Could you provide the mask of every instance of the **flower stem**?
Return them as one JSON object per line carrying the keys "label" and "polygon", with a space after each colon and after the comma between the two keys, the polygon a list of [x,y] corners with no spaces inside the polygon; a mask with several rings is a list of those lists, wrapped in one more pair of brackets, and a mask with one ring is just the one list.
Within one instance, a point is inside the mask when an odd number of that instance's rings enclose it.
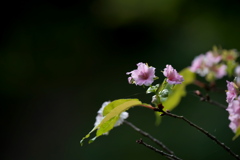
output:
{"label": "flower stem", "polygon": [[159,110],[159,109],[150,105],[146,105],[143,104],[139,105],[140,106],[148,108],[155,111],[158,110]]}

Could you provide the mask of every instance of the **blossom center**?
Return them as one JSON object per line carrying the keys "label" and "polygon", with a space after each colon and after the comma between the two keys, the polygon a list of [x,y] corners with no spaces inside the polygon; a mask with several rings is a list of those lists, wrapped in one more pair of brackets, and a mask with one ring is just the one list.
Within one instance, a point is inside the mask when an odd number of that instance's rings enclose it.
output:
{"label": "blossom center", "polygon": [[148,79],[149,75],[146,73],[141,73],[139,76],[139,78],[146,80]]}

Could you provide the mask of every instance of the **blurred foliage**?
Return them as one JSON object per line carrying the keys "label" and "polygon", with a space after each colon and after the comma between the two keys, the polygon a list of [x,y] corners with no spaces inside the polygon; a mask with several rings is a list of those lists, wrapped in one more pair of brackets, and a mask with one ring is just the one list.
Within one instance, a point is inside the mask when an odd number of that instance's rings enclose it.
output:
{"label": "blurred foliage", "polygon": [[[145,102],[150,101],[150,97],[146,97],[142,94],[143,90],[139,87],[128,85],[126,72],[131,70],[138,62],[146,62],[157,68],[164,68],[166,64],[172,64],[178,71],[190,65],[194,57],[211,49],[213,45],[219,45],[227,49],[240,49],[239,39],[240,35],[239,29],[240,23],[239,0],[226,1],[154,0],[147,1],[125,0],[93,0],[95,1],[71,2],[30,1],[2,2],[0,8],[1,16],[0,51],[0,66],[1,121],[3,125],[4,149],[3,159],[90,159],[102,159],[106,157],[106,150],[113,155],[115,159],[134,159],[159,158],[159,155],[136,144],[135,140],[141,136],[124,125],[112,131],[110,135],[101,139],[96,143],[80,148],[79,141],[93,125],[97,112],[103,101],[124,98],[138,98]],[[194,130],[173,119],[164,119],[161,126],[157,129],[154,125],[153,113],[138,109],[131,111],[129,120],[144,130],[148,131],[161,140],[179,156],[185,159],[232,159],[229,155],[211,141]],[[174,112],[184,115],[218,137],[235,151],[239,153],[239,138],[232,142],[233,133],[228,127],[227,113],[194,98],[191,94],[195,87],[190,85],[187,89],[187,95]],[[219,93],[211,95],[221,103],[225,103],[225,95]],[[225,86],[225,78],[216,84]]]}

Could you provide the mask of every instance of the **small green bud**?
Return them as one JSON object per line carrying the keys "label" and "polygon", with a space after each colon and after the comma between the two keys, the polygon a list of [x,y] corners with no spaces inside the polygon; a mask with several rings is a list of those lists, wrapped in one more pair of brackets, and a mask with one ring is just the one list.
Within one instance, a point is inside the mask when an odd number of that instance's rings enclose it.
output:
{"label": "small green bud", "polygon": [[165,89],[160,92],[160,97],[163,98],[167,98],[169,94],[169,90],[167,89]]}

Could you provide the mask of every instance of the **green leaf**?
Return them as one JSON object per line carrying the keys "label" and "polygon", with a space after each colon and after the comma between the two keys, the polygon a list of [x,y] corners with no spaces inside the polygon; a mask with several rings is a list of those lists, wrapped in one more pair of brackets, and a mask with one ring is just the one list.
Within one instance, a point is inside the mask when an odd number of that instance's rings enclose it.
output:
{"label": "green leaf", "polygon": [[133,99],[118,99],[120,100],[116,100],[110,103],[104,108],[103,112],[103,116],[105,116],[111,111],[115,108],[120,105],[124,102],[130,101]]}
{"label": "green leaf", "polygon": [[89,141],[89,143],[93,142],[96,138],[108,132],[112,129],[119,118],[120,114],[125,111],[132,107],[143,104],[142,103],[142,102],[137,99],[121,99],[113,101],[110,103],[104,108],[103,115],[105,115],[104,119],[102,120],[100,124],[95,127],[84,137],[82,139],[80,142],[81,145],[83,145],[83,141],[90,136],[90,134],[96,130],[97,130],[96,135],[96,136]]}
{"label": "green leaf", "polygon": [[120,116],[116,116],[112,118],[105,123],[104,122],[98,130],[97,129],[96,137],[98,137],[105,133],[109,132],[114,126],[117,121],[118,120]]}
{"label": "green leaf", "polygon": [[173,89],[171,94],[170,94],[168,98],[164,103],[163,101],[164,110],[171,110],[175,108],[180,102],[182,97],[186,95],[186,86],[192,83],[195,79],[195,73],[192,72],[187,68],[183,69],[182,71],[178,73],[183,76],[184,80],[182,84],[175,85]]}
{"label": "green leaf", "polygon": [[158,126],[160,125],[161,121],[161,116],[159,116],[163,113],[161,112],[154,112],[155,114],[156,120],[155,121],[155,125]]}
{"label": "green leaf", "polygon": [[[97,129],[96,128],[95,126],[86,136],[82,138],[80,142],[81,146],[83,145],[83,141],[87,138],[90,137],[90,134]],[[89,141],[89,143],[90,143],[90,142]]]}
{"label": "green leaf", "polygon": [[240,128],[239,126],[235,134],[235,135],[232,140],[235,140],[239,135],[240,137]]}
{"label": "green leaf", "polygon": [[178,73],[183,76],[184,80],[182,84],[186,86],[187,85],[192,83],[196,78],[196,77],[195,73],[192,72],[188,69],[190,68],[186,68],[182,70]]}

